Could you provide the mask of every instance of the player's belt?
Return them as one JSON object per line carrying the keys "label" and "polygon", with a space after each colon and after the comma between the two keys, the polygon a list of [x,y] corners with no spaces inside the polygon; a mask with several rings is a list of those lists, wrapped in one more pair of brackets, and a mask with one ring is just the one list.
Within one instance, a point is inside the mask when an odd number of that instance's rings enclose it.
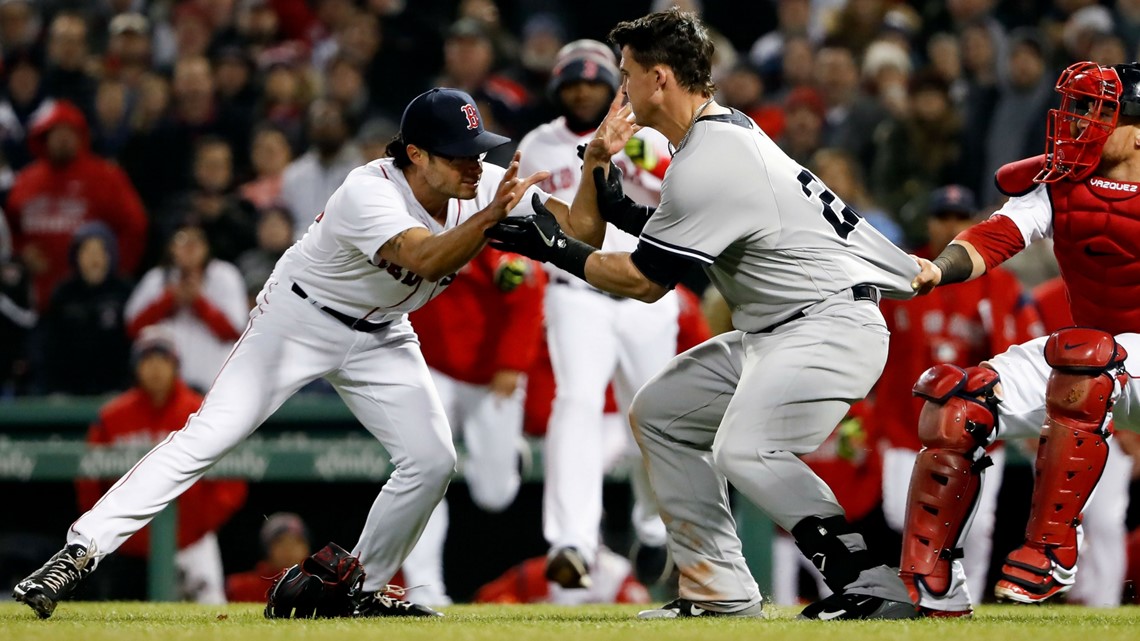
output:
{"label": "player's belt", "polygon": [[306,300],[322,311],[328,314],[351,329],[367,333],[373,333],[385,329],[391,325],[393,321],[378,322],[355,318],[321,304],[315,300],[311,299],[301,286],[294,282],[291,288],[294,293],[302,299]]}
{"label": "player's belt", "polygon": [[564,275],[556,274],[551,277],[551,283],[573,287],[580,282],[583,286],[578,288],[608,297],[615,300],[626,300],[626,298],[621,296],[609,293],[589,285],[583,281],[576,279],[572,279]]}
{"label": "player's belt", "polygon": [[[860,284],[854,286],[850,289],[853,300],[858,301],[866,300],[871,301],[878,305],[881,299],[881,293],[877,286],[866,284]],[[804,310],[800,310],[791,316],[785,319],[764,328],[751,333],[769,333],[786,324],[803,318],[807,315]]]}

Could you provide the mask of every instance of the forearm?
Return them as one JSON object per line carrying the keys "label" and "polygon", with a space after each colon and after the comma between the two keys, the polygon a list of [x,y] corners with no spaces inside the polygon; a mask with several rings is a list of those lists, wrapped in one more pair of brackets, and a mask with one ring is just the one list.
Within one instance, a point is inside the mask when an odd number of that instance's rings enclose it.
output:
{"label": "forearm", "polygon": [[605,237],[606,223],[601,217],[597,203],[597,192],[593,177],[594,168],[603,166],[608,173],[609,162],[602,163],[587,154],[584,160],[579,186],[572,203],[568,219],[563,226],[564,231],[570,236],[598,248],[602,246]]}
{"label": "forearm", "polygon": [[485,245],[484,231],[493,226],[496,221],[488,212],[480,211],[458,226],[438,234],[432,234],[421,228],[415,228],[397,235],[380,249],[380,257],[405,268],[431,282],[435,282],[456,272],[479,253]]}
{"label": "forearm", "polygon": [[986,264],[979,252],[968,241],[956,240],[949,244],[933,262],[941,271],[941,278],[938,285],[944,285],[973,280],[986,272]]}
{"label": "forearm", "polygon": [[649,303],[655,302],[668,292],[666,288],[648,279],[634,264],[629,253],[619,252],[595,252],[586,260],[585,280],[595,287],[604,291]]}

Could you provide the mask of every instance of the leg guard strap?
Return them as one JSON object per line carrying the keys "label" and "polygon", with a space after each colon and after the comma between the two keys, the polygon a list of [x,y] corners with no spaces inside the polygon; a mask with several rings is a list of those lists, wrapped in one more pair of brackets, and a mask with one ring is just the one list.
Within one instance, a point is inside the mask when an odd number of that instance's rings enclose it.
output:
{"label": "leg guard strap", "polygon": [[835,593],[842,593],[847,585],[855,581],[863,570],[875,566],[867,550],[850,550],[838,536],[854,533],[843,515],[824,518],[814,517],[803,518],[791,531],[798,547],[823,575],[826,583]]}

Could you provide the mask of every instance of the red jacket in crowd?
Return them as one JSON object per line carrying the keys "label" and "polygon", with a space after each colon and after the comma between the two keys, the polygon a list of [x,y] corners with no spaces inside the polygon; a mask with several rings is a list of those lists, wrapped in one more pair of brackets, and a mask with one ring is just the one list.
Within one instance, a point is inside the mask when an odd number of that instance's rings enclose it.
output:
{"label": "red jacket in crowd", "polygon": [[918,420],[924,400],[912,395],[913,386],[924,371],[936,364],[949,363],[963,367],[974,366],[1014,345],[1022,343],[1042,334],[1043,330],[1036,309],[1012,274],[1000,268],[993,268],[980,278],[951,287],[937,288],[929,294],[906,301],[883,300],[881,307],[891,333],[888,361],[875,389],[871,427],[874,434],[886,439],[891,446],[919,450],[921,445],[917,435]]}
{"label": "red jacket in crowd", "polygon": [[[203,398],[178,379],[166,404],[156,408],[140,388],[133,388],[111,400],[102,408],[98,419],[89,429],[87,441],[99,445],[136,443],[150,446],[163,439],[170,433],[181,429],[190,415],[199,409]],[[178,528],[177,545],[181,549],[218,529],[245,503],[247,488],[245,481],[213,481],[201,480],[189,488],[177,501]],[[79,480],[75,484],[80,511],[88,511],[112,485],[113,481]],[[119,550],[121,554],[144,558],[149,552],[148,529],[144,528],[126,541]]]}
{"label": "red jacket in crowd", "polygon": [[[532,367],[527,374],[527,391],[524,413],[524,432],[531,436],[541,437],[545,435],[555,393],[556,387],[549,353],[544,336],[540,336],[537,356]],[[709,325],[702,312],[699,297],[686,287],[679,284],[676,288],[679,299],[679,308],[677,350],[678,354],[708,340],[712,335]],[[609,414],[618,411],[611,384],[607,391],[607,398],[604,411]]]}
{"label": "red jacket in crowd", "polygon": [[[542,330],[542,295],[546,275],[533,261],[487,247],[473,260],[462,268],[445,293],[410,315],[410,319],[421,340],[421,350],[429,366],[457,380],[478,385],[489,384],[497,371],[508,370],[527,372],[535,361]],[[496,275],[507,262],[526,260],[527,272],[522,283],[510,291],[503,291],[496,283]]]}
{"label": "red jacket in crowd", "polygon": [[[126,174],[119,167],[91,153],[87,123],[81,111],[69,102],[57,101],[31,122],[28,145],[36,160],[19,172],[9,195],[5,211],[11,225],[16,252],[37,251],[45,262],[43,270],[37,273],[33,264],[36,305],[41,312],[46,307],[53,289],[67,275],[69,268],[68,252],[73,233],[86,222],[101,221],[106,223],[117,236],[120,255],[120,268],[124,274],[134,274],[144,249],[147,219],[142,203]],[[81,137],[78,154],[65,165],[55,165],[46,158],[46,140],[48,132],[57,126],[71,126]]]}

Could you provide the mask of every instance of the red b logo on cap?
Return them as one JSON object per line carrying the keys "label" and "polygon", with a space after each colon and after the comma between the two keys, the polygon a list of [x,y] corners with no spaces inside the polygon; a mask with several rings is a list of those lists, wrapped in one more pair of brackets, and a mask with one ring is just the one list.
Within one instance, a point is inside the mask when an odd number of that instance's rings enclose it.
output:
{"label": "red b logo on cap", "polygon": [[479,116],[477,111],[474,106],[469,103],[467,103],[461,109],[467,118],[468,124],[467,130],[476,130],[479,126]]}

